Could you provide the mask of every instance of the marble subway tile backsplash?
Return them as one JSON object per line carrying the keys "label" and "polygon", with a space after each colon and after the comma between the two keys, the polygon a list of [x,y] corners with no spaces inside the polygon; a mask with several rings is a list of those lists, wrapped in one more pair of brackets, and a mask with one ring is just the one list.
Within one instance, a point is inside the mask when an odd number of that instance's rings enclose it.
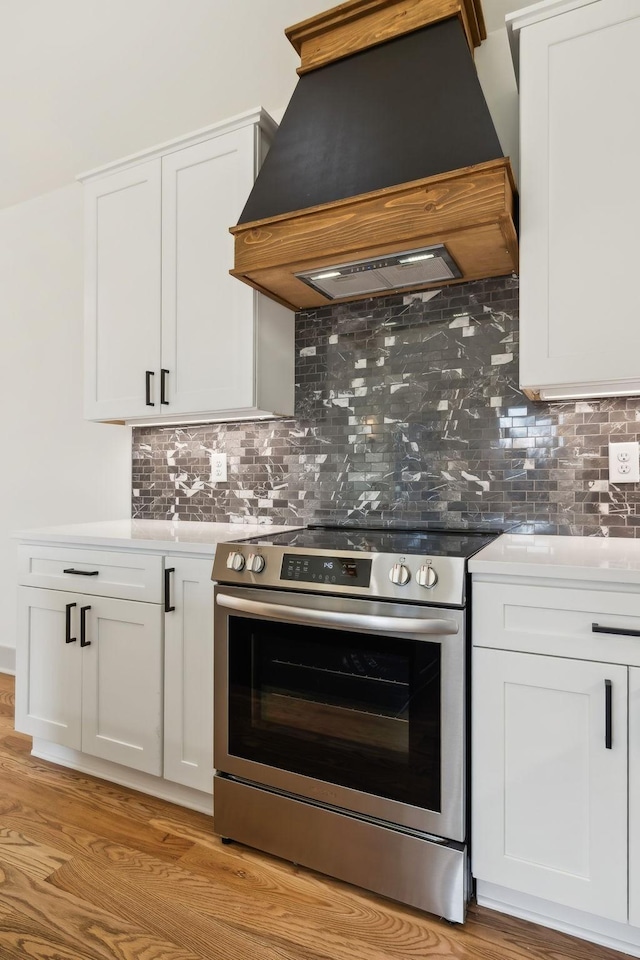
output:
{"label": "marble subway tile backsplash", "polygon": [[[296,419],[174,428],[136,428],[133,441],[133,516],[146,518],[287,523],[329,522],[515,528],[520,532],[633,536],[640,527],[640,484],[617,486],[608,483],[608,439],[635,439],[640,431],[640,401],[619,399],[583,402],[543,403],[530,401],[518,391],[518,284],[515,278],[498,278],[407,296],[398,295],[300,312],[296,319]],[[211,452],[228,454],[228,483],[211,483]]]}

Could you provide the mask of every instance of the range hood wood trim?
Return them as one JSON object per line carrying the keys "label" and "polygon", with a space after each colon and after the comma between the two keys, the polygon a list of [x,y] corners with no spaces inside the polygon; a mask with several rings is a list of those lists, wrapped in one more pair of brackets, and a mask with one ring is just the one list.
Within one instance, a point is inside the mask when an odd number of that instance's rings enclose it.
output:
{"label": "range hood wood trim", "polygon": [[[391,254],[437,242],[444,242],[463,273],[462,281],[502,275],[517,271],[517,237],[513,220],[515,186],[508,157],[497,160],[351,198],[233,227],[230,231],[235,237],[235,266],[231,274],[292,309],[320,306],[335,302],[323,297],[292,275],[307,269],[318,270],[343,262]],[[410,288],[425,289],[446,285],[446,280]],[[363,243],[363,238],[375,238]]]}
{"label": "range hood wood trim", "polygon": [[349,0],[339,6],[286,29],[285,34],[301,57],[301,64],[297,71],[300,75],[439,21],[453,17],[460,19],[472,55],[487,35],[480,0]]}
{"label": "range hood wood trim", "polygon": [[[344,303],[387,295],[401,295],[420,290],[437,289],[450,285],[484,279],[493,276],[504,276],[513,274],[513,263],[506,246],[500,224],[488,223],[438,236],[438,240],[443,242],[459,266],[464,267],[463,277],[409,286],[401,289],[383,290],[368,294],[360,294],[329,300],[296,278],[295,273],[309,265],[302,263],[283,268],[275,267],[257,271],[241,278],[256,290],[294,310],[319,308],[338,303]],[[389,246],[368,248],[367,254],[375,257],[389,253]]]}

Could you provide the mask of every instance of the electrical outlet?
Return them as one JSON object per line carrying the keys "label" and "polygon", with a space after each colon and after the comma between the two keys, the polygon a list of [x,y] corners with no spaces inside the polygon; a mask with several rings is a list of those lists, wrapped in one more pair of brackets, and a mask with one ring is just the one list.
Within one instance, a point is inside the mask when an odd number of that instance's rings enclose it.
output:
{"label": "electrical outlet", "polygon": [[222,483],[227,482],[227,455],[224,453],[211,453],[211,483]]}
{"label": "electrical outlet", "polygon": [[640,481],[640,442],[611,442],[609,446],[609,479],[611,483],[634,483]]}

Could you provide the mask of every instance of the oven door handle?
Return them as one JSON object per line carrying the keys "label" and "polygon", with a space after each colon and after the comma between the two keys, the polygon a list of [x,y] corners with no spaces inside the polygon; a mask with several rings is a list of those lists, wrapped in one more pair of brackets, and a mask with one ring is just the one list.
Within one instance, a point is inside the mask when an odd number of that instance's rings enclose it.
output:
{"label": "oven door handle", "polygon": [[268,602],[263,602],[220,594],[216,596],[218,605],[236,611],[266,618],[320,626],[349,628],[373,632],[422,634],[430,636],[455,635],[460,631],[456,621],[444,619],[428,619],[371,615],[309,609]]}

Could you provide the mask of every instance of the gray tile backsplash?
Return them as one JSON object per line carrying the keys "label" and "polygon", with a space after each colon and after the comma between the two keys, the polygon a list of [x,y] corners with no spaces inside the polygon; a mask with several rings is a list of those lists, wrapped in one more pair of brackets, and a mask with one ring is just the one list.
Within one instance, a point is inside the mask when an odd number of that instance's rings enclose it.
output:
{"label": "gray tile backsplash", "polygon": [[[411,525],[517,527],[519,532],[635,536],[640,526],[640,483],[617,487],[608,482],[607,445],[610,438],[635,439],[640,430],[640,399],[552,403],[531,402],[518,391],[518,283],[514,278],[500,278],[444,288],[440,292],[371,299],[296,314],[296,420],[135,429],[133,444],[133,516],[224,521],[266,520],[274,523],[343,522]],[[225,452],[228,457],[228,483],[211,484],[210,452]]]}

